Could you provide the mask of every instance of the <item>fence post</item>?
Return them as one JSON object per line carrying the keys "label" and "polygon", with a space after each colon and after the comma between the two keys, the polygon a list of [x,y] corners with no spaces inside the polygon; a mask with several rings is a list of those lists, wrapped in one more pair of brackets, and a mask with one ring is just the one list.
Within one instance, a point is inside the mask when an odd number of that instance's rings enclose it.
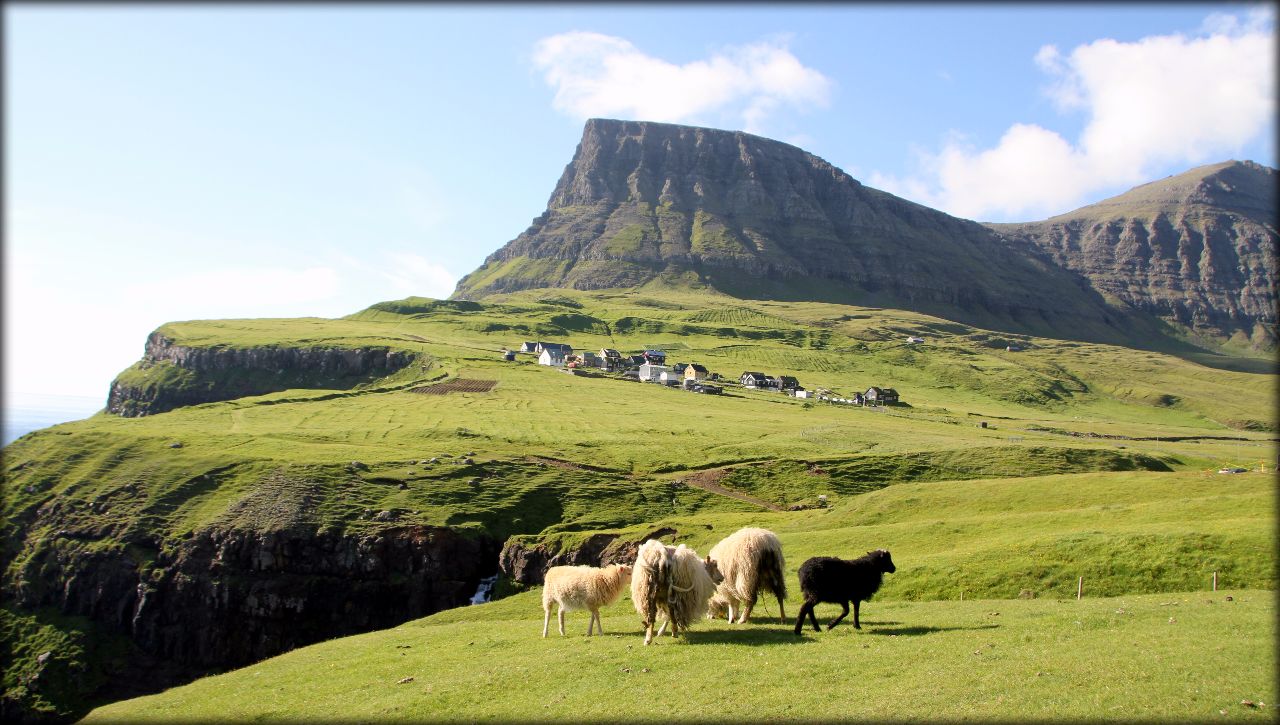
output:
{"label": "fence post", "polygon": [[1079,601],[1082,597],[1083,582],[1083,578],[1081,575],[1078,580],[1077,600]]}
{"label": "fence post", "polygon": [[1213,573],[1213,591],[1216,592],[1217,588],[1217,573],[1215,570]]}

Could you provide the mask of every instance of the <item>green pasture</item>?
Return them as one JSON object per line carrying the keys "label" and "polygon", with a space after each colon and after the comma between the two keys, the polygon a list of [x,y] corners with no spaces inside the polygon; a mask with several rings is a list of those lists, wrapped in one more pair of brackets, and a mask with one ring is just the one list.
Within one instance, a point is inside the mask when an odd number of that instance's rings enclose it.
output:
{"label": "green pasture", "polygon": [[[1275,719],[1275,504],[1269,478],[1256,474],[1214,477],[1194,473],[1121,472],[893,485],[827,509],[768,513],[728,512],[659,520],[700,552],[741,525],[765,525],[780,534],[787,559],[790,618],[799,608],[796,570],[805,557],[818,554],[854,555],[881,545],[891,550],[899,569],[862,611],[863,628],[792,634],[793,620],[778,622],[776,602],[763,600],[745,627],[705,621],[679,641],[665,636],[647,648],[628,596],[602,613],[606,636],[586,638],[586,615],[569,613],[565,637],[541,638],[540,588],[488,604],[451,610],[388,630],[326,642],[152,696],[107,705],[90,713],[87,722],[295,720],[753,720],[1132,720]],[[823,604],[816,611],[824,626],[840,608]],[[1075,599],[1079,576],[1085,580],[1084,599]],[[1219,591],[1211,592],[1213,571],[1218,571]]]}

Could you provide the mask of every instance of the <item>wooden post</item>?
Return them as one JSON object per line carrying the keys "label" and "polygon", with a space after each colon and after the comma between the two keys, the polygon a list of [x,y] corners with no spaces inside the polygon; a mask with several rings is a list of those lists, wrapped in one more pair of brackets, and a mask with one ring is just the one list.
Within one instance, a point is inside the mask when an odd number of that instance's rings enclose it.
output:
{"label": "wooden post", "polygon": [[1215,570],[1213,573],[1213,591],[1216,592],[1217,588],[1217,573]]}
{"label": "wooden post", "polygon": [[964,599],[964,591],[962,588],[960,591],[960,601],[963,601]]}
{"label": "wooden post", "polygon": [[1078,580],[1077,600],[1079,601],[1082,597],[1083,582],[1083,578],[1081,575]]}

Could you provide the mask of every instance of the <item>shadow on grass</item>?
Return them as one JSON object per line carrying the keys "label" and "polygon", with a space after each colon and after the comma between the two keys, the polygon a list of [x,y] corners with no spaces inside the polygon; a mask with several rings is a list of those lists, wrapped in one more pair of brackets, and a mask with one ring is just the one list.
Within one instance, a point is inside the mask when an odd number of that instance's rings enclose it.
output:
{"label": "shadow on grass", "polygon": [[778,628],[770,629],[744,627],[735,629],[702,631],[692,630],[685,635],[689,644],[732,644],[765,645],[793,644],[802,643],[808,640],[796,636],[790,627],[784,629]]}
{"label": "shadow on grass", "polygon": [[939,627],[917,626],[878,628],[873,630],[868,629],[866,633],[878,635],[909,636],[917,636],[942,632],[980,630],[999,628],[999,624],[986,624],[975,626]]}

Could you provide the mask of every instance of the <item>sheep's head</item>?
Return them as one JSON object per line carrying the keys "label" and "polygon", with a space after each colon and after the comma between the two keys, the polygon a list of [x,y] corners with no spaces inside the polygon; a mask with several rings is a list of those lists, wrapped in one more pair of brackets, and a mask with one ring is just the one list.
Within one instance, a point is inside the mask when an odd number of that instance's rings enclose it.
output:
{"label": "sheep's head", "polygon": [[891,558],[889,550],[883,549],[878,549],[867,553],[878,564],[881,571],[888,573],[892,573],[897,570]]}
{"label": "sheep's head", "polygon": [[708,574],[712,580],[717,585],[724,581],[724,577],[719,568],[717,563],[708,556],[704,560],[704,566]]}
{"label": "sheep's head", "polygon": [[718,591],[708,602],[707,619],[716,619],[728,615],[728,600],[722,596]]}
{"label": "sheep's head", "polygon": [[619,564],[614,566],[619,571],[621,578],[624,582],[629,582],[632,577],[633,567],[629,565]]}

